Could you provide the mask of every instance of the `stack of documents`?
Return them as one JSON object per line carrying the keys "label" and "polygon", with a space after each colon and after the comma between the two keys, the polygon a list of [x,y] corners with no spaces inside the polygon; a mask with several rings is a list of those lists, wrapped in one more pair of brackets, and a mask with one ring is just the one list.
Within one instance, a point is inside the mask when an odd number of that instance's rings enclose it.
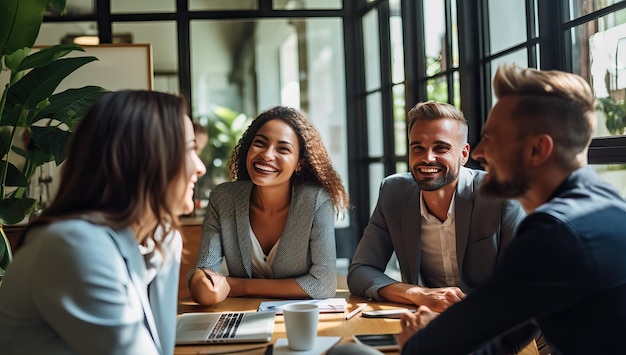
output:
{"label": "stack of documents", "polygon": [[261,302],[259,306],[258,311],[275,311],[277,315],[283,314],[282,307],[288,304],[299,303],[305,303],[318,304],[320,313],[340,313],[344,312],[347,306],[346,298],[328,298],[330,299],[316,300],[292,300],[270,301]]}

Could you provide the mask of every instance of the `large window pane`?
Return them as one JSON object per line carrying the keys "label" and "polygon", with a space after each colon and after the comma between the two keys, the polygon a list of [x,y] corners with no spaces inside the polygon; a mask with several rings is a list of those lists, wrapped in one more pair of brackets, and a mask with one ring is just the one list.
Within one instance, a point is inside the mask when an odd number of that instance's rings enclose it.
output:
{"label": "large window pane", "polygon": [[371,91],[380,88],[381,83],[380,72],[380,52],[379,37],[378,14],[377,9],[371,9],[363,18],[363,37],[364,53],[366,90]]}
{"label": "large window pane", "polygon": [[370,202],[370,216],[376,205],[378,198],[380,188],[380,184],[383,178],[385,177],[384,172],[384,167],[382,163],[373,163],[369,165],[369,188],[370,194],[369,198]]}
{"label": "large window pane", "polygon": [[451,46],[452,54],[451,58],[452,62],[451,66],[457,68],[459,65],[459,61],[458,32],[458,28],[457,24],[458,24],[457,12],[456,6],[453,5],[451,8],[451,20],[452,28],[451,39],[452,41]]}
{"label": "large window pane", "polygon": [[439,76],[434,78],[428,79],[427,84],[427,99],[439,102],[448,102],[448,83],[445,76]]}
{"label": "large window pane", "polygon": [[[342,5],[342,0],[273,0],[273,8],[276,9],[286,10],[305,9],[341,9]],[[225,0],[228,1],[233,1],[231,0]]]}
{"label": "large window pane", "polygon": [[602,9],[611,5],[625,1],[626,0],[569,0],[569,6],[570,10],[569,17],[570,19],[574,19],[596,11]]}
{"label": "large window pane", "polygon": [[64,22],[62,23],[43,23],[35,43],[36,46],[49,46],[63,43],[65,39],[75,38],[81,36],[88,36],[97,40],[98,33],[97,30],[97,24],[94,22]]}
{"label": "large window pane", "polygon": [[407,109],[405,102],[405,90],[404,85],[395,85],[392,90],[393,98],[394,131],[394,139],[395,155],[399,156],[403,156],[407,154],[407,129],[406,125]]}
{"label": "large window pane", "polygon": [[382,109],[382,100],[380,92],[375,92],[368,95],[366,100],[367,120],[368,142],[368,155],[377,157],[379,156],[383,156],[384,152],[383,142]]}
{"label": "large window pane", "polygon": [[423,2],[423,10],[426,15],[424,19],[424,33],[425,35],[424,42],[427,60],[427,75],[431,76],[443,70],[447,70],[447,64],[445,60],[444,52],[446,48],[445,41],[445,37],[446,33],[445,28],[445,9],[443,0],[431,0]]}
{"label": "large window pane", "polygon": [[160,0],[140,1],[118,0],[110,0],[111,12],[114,13],[147,13],[170,12],[176,12],[176,7],[175,0]]}
{"label": "large window pane", "polygon": [[404,54],[402,30],[402,20],[399,14],[400,10],[397,2],[392,3],[389,4],[398,7],[390,10],[392,14],[396,13],[399,15],[392,15],[389,20],[390,24],[391,59],[392,79],[392,83],[399,83],[404,81]]}
{"label": "large window pane", "polygon": [[[497,69],[499,65],[504,63],[511,64],[516,64],[522,67],[528,67],[527,49],[522,49],[517,51],[510,53],[504,56],[499,57],[492,60],[491,63],[490,83],[492,83]],[[492,92],[492,103],[495,103],[496,100]]]}
{"label": "large window pane", "polygon": [[188,6],[190,11],[209,10],[252,10],[257,9],[257,0],[189,0]]}
{"label": "large window pane", "polygon": [[460,76],[459,72],[455,71],[453,74],[453,81],[454,79],[453,86],[454,97],[452,101],[452,102],[456,107],[460,109],[461,107],[461,102],[460,81]]}
{"label": "large window pane", "polygon": [[396,165],[396,171],[397,173],[408,172],[409,170],[408,163],[406,162],[397,162]]}
{"label": "large window pane", "polygon": [[46,11],[46,16],[55,17],[62,17],[67,15],[71,16],[90,15],[95,14],[95,2],[92,0],[66,0],[66,13],[63,15],[53,10]]}
{"label": "large window pane", "polygon": [[[626,133],[626,102],[625,98],[626,84],[626,10],[622,10],[603,17],[597,20],[586,23],[575,28],[570,31],[570,36],[572,43],[572,62],[580,63],[576,72],[588,80],[593,87],[594,95],[598,98],[602,105],[598,119],[599,119],[595,137],[615,135],[622,135]],[[619,18],[625,19],[620,23]]]}
{"label": "large window pane", "polygon": [[526,41],[526,21],[525,0],[509,0],[505,1],[499,0],[491,0],[488,2],[489,22],[489,40],[490,46],[489,53],[496,53],[502,50]]}
{"label": "large window pane", "polygon": [[126,22],[113,24],[113,33],[127,33],[131,35],[134,43],[151,43],[154,74],[154,89],[160,91],[169,92],[174,94],[178,93],[178,69],[177,46],[176,23],[172,21],[155,21],[151,22]]}
{"label": "large window pane", "polygon": [[617,165],[613,164],[614,165],[591,165],[596,171],[602,179],[606,181],[615,187],[622,197],[626,198],[626,164]]}

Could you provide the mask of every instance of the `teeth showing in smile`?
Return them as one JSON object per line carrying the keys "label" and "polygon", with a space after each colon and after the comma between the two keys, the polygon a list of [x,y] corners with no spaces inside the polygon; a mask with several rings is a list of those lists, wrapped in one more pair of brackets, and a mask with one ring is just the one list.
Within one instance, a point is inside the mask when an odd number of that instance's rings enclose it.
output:
{"label": "teeth showing in smile", "polygon": [[278,170],[266,165],[263,165],[255,163],[254,166],[255,169],[257,169],[268,172],[277,172]]}
{"label": "teeth showing in smile", "polygon": [[419,171],[423,173],[435,173],[439,171],[439,169],[437,168],[420,168]]}

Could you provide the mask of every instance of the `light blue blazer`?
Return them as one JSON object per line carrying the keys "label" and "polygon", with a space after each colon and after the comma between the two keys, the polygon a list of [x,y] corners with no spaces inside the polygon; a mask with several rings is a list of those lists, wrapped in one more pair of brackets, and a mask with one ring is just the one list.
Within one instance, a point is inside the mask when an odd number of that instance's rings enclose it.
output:
{"label": "light blue blazer", "polygon": [[0,351],[4,354],[171,354],[174,349],[178,282],[182,241],[180,233],[170,233],[163,241],[164,254],[152,249],[141,252],[130,228],[117,232],[107,227],[92,224],[82,220],[66,220],[35,228],[29,231],[25,243],[17,253],[4,278],[0,290]]}
{"label": "light blue blazer", "polygon": [[[337,286],[336,267],[336,252],[334,222],[334,211],[331,198],[323,187],[307,184],[293,186],[289,211],[272,267],[274,279],[293,278],[311,298],[329,298],[335,295]],[[196,268],[208,268],[220,272],[222,259],[225,258],[229,273],[233,277],[252,278],[250,226],[249,210],[251,193],[254,185],[250,180],[222,183],[212,190],[203,224],[202,234],[196,266],[187,275],[188,281]]]}

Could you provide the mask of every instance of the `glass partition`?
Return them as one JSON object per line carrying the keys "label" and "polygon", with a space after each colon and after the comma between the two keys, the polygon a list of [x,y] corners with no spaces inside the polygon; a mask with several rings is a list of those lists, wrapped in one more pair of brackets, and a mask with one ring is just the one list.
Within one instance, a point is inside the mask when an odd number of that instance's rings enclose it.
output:
{"label": "glass partition", "polygon": [[273,0],[273,8],[279,10],[285,10],[308,9],[342,9],[342,0]]}
{"label": "glass partition", "polygon": [[257,0],[189,0],[188,5],[190,11],[196,11],[219,10],[253,10],[257,9]]}
{"label": "glass partition", "polygon": [[133,0],[135,1],[123,0],[110,0],[111,13],[147,13],[170,12],[176,12],[176,0],[159,0],[141,1]]}
{"label": "glass partition", "polygon": [[496,53],[502,50],[527,41],[526,29],[527,23],[525,7],[525,0],[509,0],[505,1],[499,0],[491,0],[488,2],[489,24],[489,42],[490,46],[489,53]]}
{"label": "glass partition", "polygon": [[176,22],[171,21],[153,21],[149,22],[119,22],[113,23],[113,33],[126,33],[131,35],[133,43],[146,43],[151,44],[154,75],[154,90],[167,92],[176,94],[179,93],[178,76],[178,68]]}
{"label": "glass partition", "polygon": [[367,92],[374,90],[379,89],[381,85],[380,70],[380,50],[379,37],[378,14],[378,9],[371,9],[363,18],[362,23],[365,71],[365,88]]}
{"label": "glass partition", "polygon": [[569,8],[571,9],[568,15],[568,19],[572,20],[605,8],[612,5],[622,2],[626,0],[569,0]]}
{"label": "glass partition", "polygon": [[[574,27],[566,33],[566,38],[571,41],[572,49],[572,62],[576,64],[573,71],[584,77],[591,83],[594,93],[599,103],[597,114],[597,125],[594,137],[608,139],[622,137],[626,134],[626,8]],[[619,190],[622,196],[626,196],[626,164],[602,164],[593,166],[601,177]],[[594,1],[592,6],[599,6],[598,2]]]}

